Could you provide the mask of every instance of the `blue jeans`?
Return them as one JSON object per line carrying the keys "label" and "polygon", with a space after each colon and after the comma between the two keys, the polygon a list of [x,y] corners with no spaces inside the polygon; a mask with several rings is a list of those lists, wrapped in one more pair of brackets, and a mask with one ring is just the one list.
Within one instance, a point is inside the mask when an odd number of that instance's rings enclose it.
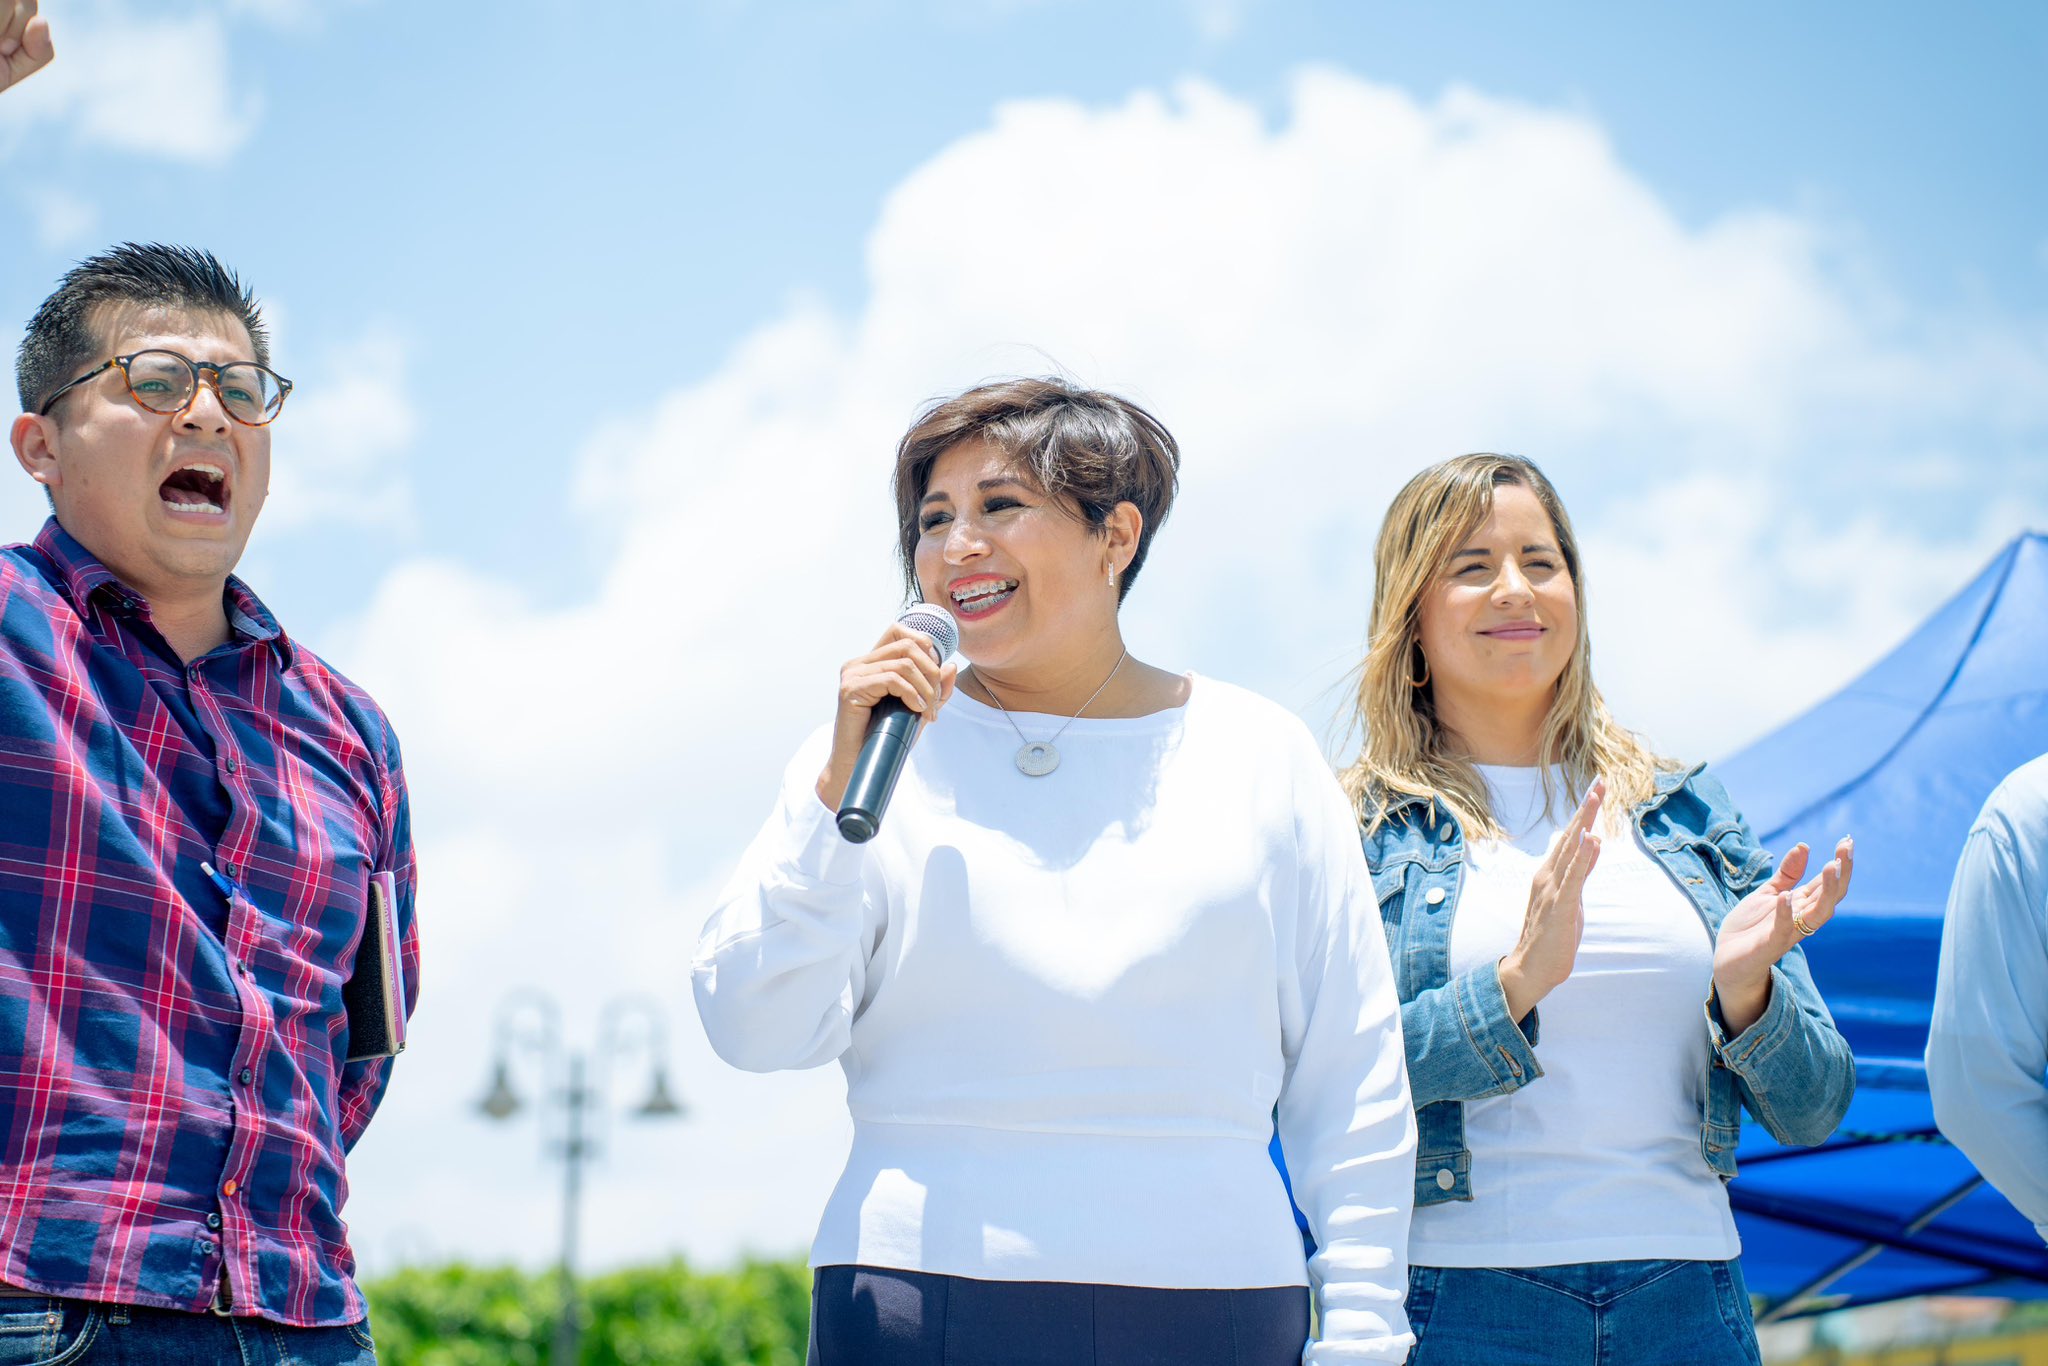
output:
{"label": "blue jeans", "polygon": [[1408,1317],[1418,1340],[1408,1366],[1701,1366],[1762,1366],[1747,1293],[1737,1262],[1647,1260],[1504,1269],[1411,1267]]}
{"label": "blue jeans", "polygon": [[11,1292],[0,1297],[0,1366],[375,1366],[376,1356],[366,1321],[333,1328],[297,1328],[256,1319],[97,1303]]}

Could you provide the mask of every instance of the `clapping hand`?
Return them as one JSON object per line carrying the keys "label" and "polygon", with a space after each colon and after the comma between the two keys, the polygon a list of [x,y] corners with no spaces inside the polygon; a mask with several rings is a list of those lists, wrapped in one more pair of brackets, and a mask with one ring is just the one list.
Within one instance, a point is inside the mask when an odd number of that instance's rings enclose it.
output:
{"label": "clapping hand", "polygon": [[1719,932],[1714,959],[1714,984],[1722,1016],[1730,1034],[1740,1034],[1761,1017],[1770,1000],[1771,969],[1792,946],[1827,924],[1847,891],[1853,870],[1853,840],[1844,838],[1818,876],[1795,888],[1809,861],[1809,850],[1803,843],[1790,850],[1774,875],[1731,910]]}
{"label": "clapping hand", "polygon": [[1516,946],[1499,961],[1499,977],[1512,1019],[1521,1021],[1541,999],[1570,976],[1584,929],[1583,888],[1599,856],[1601,839],[1594,829],[1606,790],[1603,780],[1594,783],[1572,818],[1554,838],[1533,879],[1524,925]]}
{"label": "clapping hand", "polygon": [[0,91],[10,87],[49,64],[54,52],[48,21],[37,16],[38,0],[0,0]]}

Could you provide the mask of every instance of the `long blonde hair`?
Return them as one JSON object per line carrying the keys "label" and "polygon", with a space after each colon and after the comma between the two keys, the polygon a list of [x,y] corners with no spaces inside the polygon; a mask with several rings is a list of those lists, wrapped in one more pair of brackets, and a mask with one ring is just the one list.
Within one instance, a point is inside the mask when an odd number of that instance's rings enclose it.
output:
{"label": "long blonde hair", "polygon": [[1546,801],[1554,801],[1548,769],[1561,764],[1574,793],[1582,792],[1597,775],[1608,783],[1607,812],[1625,812],[1653,795],[1657,771],[1675,767],[1614,720],[1592,680],[1588,620],[1579,548],[1567,514],[1551,483],[1531,461],[1512,455],[1478,453],[1447,460],[1418,473],[1397,494],[1384,519],[1375,550],[1375,581],[1367,655],[1358,667],[1355,725],[1362,738],[1360,754],[1340,777],[1368,831],[1376,829],[1405,796],[1421,797],[1443,806],[1469,838],[1502,838],[1485,783],[1471,759],[1439,719],[1419,638],[1420,602],[1448,570],[1452,554],[1491,516],[1496,488],[1514,484],[1530,489],[1550,518],[1578,601],[1576,643],[1557,683],[1540,741]]}

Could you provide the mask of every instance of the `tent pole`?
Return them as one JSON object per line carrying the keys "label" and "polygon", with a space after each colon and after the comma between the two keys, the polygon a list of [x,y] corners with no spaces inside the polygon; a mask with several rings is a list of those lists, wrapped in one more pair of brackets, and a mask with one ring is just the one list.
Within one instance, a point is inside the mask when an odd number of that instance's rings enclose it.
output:
{"label": "tent pole", "polygon": [[[1759,1324],[1773,1323],[1789,1316],[1802,1301],[1817,1295],[1842,1278],[1869,1262],[1890,1244],[1873,1241],[1785,1297],[1769,1309],[1757,1320]],[[1981,1186],[1984,1180],[1981,1174],[1974,1174],[1957,1189],[1925,1208],[1901,1228],[1899,1236],[1908,1237],[1918,1233]]]}
{"label": "tent pole", "polygon": [[1947,1143],[1935,1127],[1930,1126],[1922,1129],[1902,1130],[1880,1134],[1866,1134],[1827,1142],[1810,1148],[1785,1148],[1741,1157],[1741,1164],[1744,1170],[1784,1161],[1802,1161],[1831,1154],[1899,1143]]}
{"label": "tent pole", "polygon": [[[1827,1296],[1817,1300],[1809,1299],[1806,1307],[1792,1311],[1777,1322],[1788,1322],[1866,1307],[1877,1304],[1892,1303],[1912,1296],[1887,1293],[1869,1297],[1834,1297],[1835,1302],[1830,1302]],[[1981,1293],[1983,1287],[1992,1285],[2004,1279],[1994,1274],[1986,1274],[1977,1278],[1944,1286],[1921,1293],[1949,1296],[1972,1296]]]}

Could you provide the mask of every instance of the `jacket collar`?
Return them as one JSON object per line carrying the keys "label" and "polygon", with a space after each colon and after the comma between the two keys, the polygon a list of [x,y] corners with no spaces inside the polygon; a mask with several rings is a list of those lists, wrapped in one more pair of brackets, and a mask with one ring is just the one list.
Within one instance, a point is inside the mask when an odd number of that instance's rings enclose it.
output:
{"label": "jacket collar", "polygon": [[1431,796],[1411,793],[1395,793],[1384,802],[1381,828],[1402,818],[1413,824],[1424,826],[1434,831],[1446,823],[1455,831],[1459,824],[1449,809]]}
{"label": "jacket collar", "polygon": [[1655,773],[1653,793],[1650,798],[1635,807],[1633,814],[1639,819],[1660,807],[1674,794],[1683,788],[1707,766],[1704,761],[1682,769],[1660,769]]}

